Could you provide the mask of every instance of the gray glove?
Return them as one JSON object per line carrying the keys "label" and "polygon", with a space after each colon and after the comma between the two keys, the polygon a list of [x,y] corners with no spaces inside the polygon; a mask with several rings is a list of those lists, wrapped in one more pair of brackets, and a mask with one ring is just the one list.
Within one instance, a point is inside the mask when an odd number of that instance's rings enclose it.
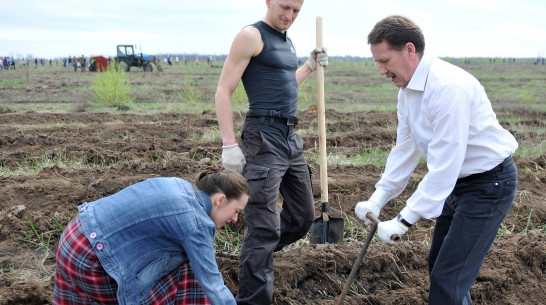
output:
{"label": "gray glove", "polygon": [[240,173],[242,173],[244,166],[246,162],[245,158],[241,150],[237,144],[232,144],[234,145],[223,146],[222,159],[222,165],[228,169],[235,170]]}
{"label": "gray glove", "polygon": [[326,67],[328,64],[328,60],[327,49],[323,47],[322,50],[318,48],[315,48],[315,49],[311,51],[309,59],[306,62],[313,72],[316,70],[316,66],[317,60],[321,66]]}
{"label": "gray glove", "polygon": [[367,213],[370,213],[378,219],[379,219],[379,216],[382,206],[372,201],[364,201],[362,202],[358,202],[355,208],[355,213],[360,219],[364,221],[365,225],[371,225],[372,221],[366,217]]}

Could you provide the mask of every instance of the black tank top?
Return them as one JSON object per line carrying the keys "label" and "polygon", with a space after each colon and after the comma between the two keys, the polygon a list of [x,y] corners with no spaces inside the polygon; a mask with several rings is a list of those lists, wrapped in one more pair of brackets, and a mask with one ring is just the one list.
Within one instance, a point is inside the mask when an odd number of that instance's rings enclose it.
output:
{"label": "black tank top", "polygon": [[242,76],[242,80],[249,102],[249,110],[260,109],[275,110],[282,113],[295,116],[297,114],[298,86],[296,78],[296,71],[298,67],[298,59],[291,41],[286,34],[286,30],[283,34],[262,21],[260,21],[252,25],[260,31],[264,45],[262,50],[257,56],[252,57],[245,71]]}

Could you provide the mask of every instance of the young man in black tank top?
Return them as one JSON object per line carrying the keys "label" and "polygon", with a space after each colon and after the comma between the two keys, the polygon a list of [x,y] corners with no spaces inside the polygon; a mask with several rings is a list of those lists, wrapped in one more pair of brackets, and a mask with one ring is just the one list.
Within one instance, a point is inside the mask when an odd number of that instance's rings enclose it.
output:
{"label": "young man in black tank top", "polygon": [[[247,180],[251,189],[251,195],[247,206],[244,211],[245,233],[243,245],[240,253],[238,304],[271,304],[273,296],[273,252],[306,236],[314,218],[314,200],[311,187],[310,171],[303,154],[303,140],[293,131],[298,122],[297,113],[298,87],[316,68],[317,63],[325,67],[329,62],[325,50],[314,49],[305,64],[298,68],[298,59],[293,45],[286,32],[295,20],[303,4],[304,0],[266,0],[267,10],[266,16],[260,21],[244,28],[235,37],[221,75],[215,97],[217,115],[223,142],[222,164],[226,167],[240,171]],[[242,79],[249,101],[249,108],[241,134],[242,151],[237,143],[233,129],[231,96]],[[282,210],[278,206],[279,194],[283,199]]]}

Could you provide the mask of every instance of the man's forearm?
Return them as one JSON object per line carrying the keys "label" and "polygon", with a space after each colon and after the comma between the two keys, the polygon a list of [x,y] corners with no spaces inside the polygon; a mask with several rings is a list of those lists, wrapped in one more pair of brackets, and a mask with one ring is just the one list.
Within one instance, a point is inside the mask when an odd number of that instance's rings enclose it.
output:
{"label": "man's forearm", "polygon": [[296,74],[296,79],[299,87],[305,80],[313,71],[308,65],[308,64],[304,63],[301,67],[297,69]]}
{"label": "man's forearm", "polygon": [[233,120],[231,103],[230,98],[227,98],[221,95],[217,94],[215,100],[216,110],[218,122],[222,138],[223,146],[229,145],[236,144],[235,136],[233,130]]}

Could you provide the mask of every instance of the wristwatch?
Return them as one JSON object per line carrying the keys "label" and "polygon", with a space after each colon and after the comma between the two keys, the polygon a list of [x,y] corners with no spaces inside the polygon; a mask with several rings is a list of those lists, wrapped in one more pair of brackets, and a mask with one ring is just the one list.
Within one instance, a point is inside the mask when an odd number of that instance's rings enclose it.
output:
{"label": "wristwatch", "polygon": [[412,226],[412,224],[411,224],[404,219],[402,218],[401,214],[398,214],[397,219],[397,221],[401,222],[404,226],[408,227],[408,228]]}

